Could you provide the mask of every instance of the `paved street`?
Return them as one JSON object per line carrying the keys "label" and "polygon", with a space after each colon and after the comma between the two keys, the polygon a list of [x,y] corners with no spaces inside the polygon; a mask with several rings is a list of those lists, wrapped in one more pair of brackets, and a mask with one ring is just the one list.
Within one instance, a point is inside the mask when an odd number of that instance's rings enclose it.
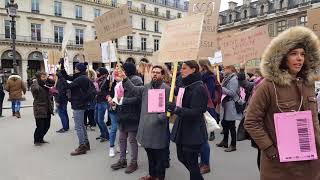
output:
{"label": "paved street", "polygon": [[[109,168],[112,163],[116,161],[119,155],[114,158],[108,158],[107,143],[100,143],[94,139],[98,134],[98,128],[95,132],[89,131],[92,150],[85,155],[72,157],[68,154],[77,146],[77,139],[73,129],[67,133],[63,134],[59,134],[55,132],[61,127],[59,118],[55,115],[52,119],[51,127],[45,139],[51,143],[40,147],[33,146],[33,133],[35,125],[32,108],[23,108],[21,113],[23,118],[17,119],[11,116],[11,111],[8,109],[4,110],[4,114],[5,118],[0,118],[0,140],[1,144],[0,153],[0,179],[3,180],[101,180],[135,180],[142,176],[147,174],[147,158],[144,150],[139,147],[139,170],[131,175],[126,175],[123,170],[114,172]],[[212,148],[211,155],[212,172],[204,176],[205,179],[228,180],[258,180],[259,177],[256,165],[256,153],[255,149],[251,148],[249,141],[238,143],[238,152],[226,153],[221,149],[217,149],[214,144],[219,140],[214,142],[209,142]],[[171,144],[171,167],[167,172],[166,180],[188,180],[188,175],[186,170],[178,161],[176,157],[175,148],[174,144]],[[29,93],[26,98],[29,99],[21,104],[33,103]],[[220,141],[222,135],[217,135]],[[71,121],[71,127],[73,127],[73,121]]]}

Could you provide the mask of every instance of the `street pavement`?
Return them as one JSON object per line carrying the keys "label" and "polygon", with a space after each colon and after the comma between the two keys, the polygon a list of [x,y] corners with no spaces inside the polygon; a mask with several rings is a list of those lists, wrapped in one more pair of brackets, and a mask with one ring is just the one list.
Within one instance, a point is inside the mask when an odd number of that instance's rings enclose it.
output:
{"label": "street pavement", "polygon": [[[32,108],[26,107],[21,110],[22,119],[18,119],[11,116],[11,109],[4,109],[4,118],[0,118],[0,141],[2,145],[0,147],[0,180],[136,180],[147,174],[148,170],[147,156],[143,148],[139,146],[139,160],[138,158],[139,170],[130,175],[124,174],[124,170],[114,171],[110,170],[110,165],[118,160],[119,154],[113,158],[108,157],[108,143],[101,143],[95,139],[99,134],[98,128],[94,131],[88,131],[89,138],[91,145],[91,151],[84,155],[74,157],[70,156],[70,152],[75,149],[78,143],[74,128],[71,109],[69,110],[71,130],[67,133],[61,134],[54,132],[62,127],[58,115],[52,116],[51,127],[44,139],[51,142],[40,147],[33,146],[33,133],[35,128],[35,124]],[[214,142],[210,142],[211,150],[211,156],[210,160],[211,166],[211,173],[203,176],[207,180],[259,180],[259,175],[256,163],[256,150],[251,147],[249,141],[238,142],[237,152],[227,153],[214,145],[221,140],[222,135],[216,133],[217,138]],[[167,171],[166,180],[188,180],[189,176],[188,172],[177,159],[175,147],[175,143],[171,143],[171,166]],[[26,101],[22,102],[23,105],[32,105],[32,97],[28,92]],[[130,161],[130,151],[127,157]],[[11,105],[7,101],[4,105]]]}

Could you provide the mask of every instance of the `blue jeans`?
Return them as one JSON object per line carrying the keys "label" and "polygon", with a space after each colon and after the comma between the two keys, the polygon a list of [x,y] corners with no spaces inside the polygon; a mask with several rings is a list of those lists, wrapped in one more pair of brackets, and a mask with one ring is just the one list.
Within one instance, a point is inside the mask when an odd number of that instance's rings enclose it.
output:
{"label": "blue jeans", "polygon": [[109,116],[111,120],[111,124],[110,139],[110,147],[114,147],[115,142],[116,138],[116,135],[118,127],[117,117],[116,113],[112,112],[109,112]]}
{"label": "blue jeans", "polygon": [[109,135],[107,127],[104,121],[105,113],[108,113],[108,111],[105,111],[108,109],[108,105],[107,102],[103,102],[101,103],[97,103],[96,105],[95,114],[95,118],[96,120],[101,133],[100,137],[104,138],[109,139]]}
{"label": "blue jeans", "polygon": [[89,143],[88,138],[87,132],[84,123],[84,114],[85,110],[73,110],[73,114],[74,118],[75,128],[79,141],[79,145],[82,145],[86,143]]}
{"label": "blue jeans", "polygon": [[200,154],[201,158],[201,162],[200,163],[204,165],[209,165],[210,155],[210,147],[208,141],[207,141],[203,144],[202,145]]}
{"label": "blue jeans", "polygon": [[19,100],[12,100],[12,110],[13,114],[15,112],[20,112],[21,101]]}
{"label": "blue jeans", "polygon": [[58,114],[61,120],[62,126],[62,127],[64,130],[68,130],[69,128],[69,119],[67,111],[67,102],[63,103],[61,103],[59,104],[57,110],[58,108]]}

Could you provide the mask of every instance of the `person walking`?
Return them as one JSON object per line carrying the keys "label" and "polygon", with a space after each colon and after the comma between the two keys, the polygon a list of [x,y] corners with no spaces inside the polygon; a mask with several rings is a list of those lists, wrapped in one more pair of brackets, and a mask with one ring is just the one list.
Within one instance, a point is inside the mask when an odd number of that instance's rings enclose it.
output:
{"label": "person walking", "polygon": [[[224,136],[223,139],[217,146],[227,148],[224,152],[229,152],[236,151],[236,144],[237,140],[236,135],[236,125],[235,127],[236,120],[241,120],[243,116],[241,112],[236,108],[236,101],[239,101],[240,97],[240,88],[237,75],[237,72],[234,66],[230,65],[232,66],[226,66],[224,69],[224,74],[225,76],[222,83],[222,93],[226,96],[223,100],[221,105],[220,114],[220,119],[222,122]],[[228,148],[229,131],[231,135],[231,143],[229,147]]]}
{"label": "person walking", "polygon": [[[117,108],[120,136],[119,134],[120,148],[120,159],[116,163],[111,165],[112,170],[118,170],[126,167],[125,173],[129,174],[132,173],[138,169],[137,159],[138,157],[138,144],[136,138],[139,123],[141,107],[141,99],[137,97],[131,92],[125,91],[123,97],[118,96],[118,100],[121,105],[118,105]],[[135,65],[129,62],[123,64],[123,70],[126,75],[135,86],[142,86],[143,84],[142,79],[136,75],[137,73]],[[131,161],[128,167],[127,165],[126,154],[127,146],[127,138],[131,146]]]}
{"label": "person walking", "polygon": [[6,84],[5,89],[8,93],[9,91],[9,101],[11,101],[12,107],[12,115],[18,117],[16,118],[21,118],[20,110],[21,104],[21,100],[23,100],[22,96],[24,95],[22,94],[26,94],[26,88],[24,83],[21,78],[17,73],[13,73],[8,79]]}
{"label": "person walking", "polygon": [[[88,106],[84,114],[85,115],[84,119],[86,130],[89,126],[89,128],[91,131],[95,131],[96,124],[95,115],[96,100],[95,98],[90,102],[89,102]],[[99,84],[95,84],[96,76],[97,76],[95,71],[92,69],[88,69],[87,72],[88,77],[90,80],[95,86],[97,91],[99,90],[98,85]]]}
{"label": "person walking", "polygon": [[[123,85],[124,89],[138,97],[142,99],[142,103],[140,119],[139,126],[137,134],[137,139],[143,148],[144,147],[148,157],[149,169],[149,175],[148,175],[139,179],[141,180],[165,180],[166,165],[167,160],[168,162],[167,149],[169,145],[168,139],[169,128],[169,121],[167,116],[165,112],[149,112],[148,108],[150,105],[150,98],[155,98],[150,96],[149,92],[156,89],[161,89],[164,93],[162,98],[165,98],[165,102],[169,100],[170,87],[164,83],[165,71],[162,66],[153,66],[151,70],[152,77],[151,82],[143,86],[134,86],[128,78],[124,77]],[[165,103],[163,105],[165,111]]]}
{"label": "person walking", "polygon": [[89,102],[90,102],[95,98],[96,94],[96,90],[93,84],[87,76],[86,71],[87,67],[87,63],[77,63],[75,67],[75,73],[70,77],[64,69],[64,65],[61,60],[61,73],[65,79],[72,82],[67,84],[69,89],[71,90],[71,106],[73,110],[73,114],[75,126],[75,128],[79,142],[79,146],[74,151],[70,153],[71,156],[75,156],[85,154],[90,150],[90,145],[86,129],[84,125],[84,113],[87,108]]}
{"label": "person walking", "polygon": [[202,81],[198,63],[194,60],[190,60],[183,63],[181,73],[183,88],[179,89],[182,99],[182,103],[168,103],[167,107],[168,111],[177,115],[171,134],[171,140],[176,143],[178,160],[187,168],[190,174],[190,180],[204,180],[200,172],[200,169],[198,161],[198,156],[201,152],[201,148],[208,140],[208,136],[205,122],[203,114],[207,111],[208,96]]}
{"label": "person walking", "polygon": [[3,83],[1,81],[0,86],[0,118],[3,117],[4,117],[3,114],[3,103],[5,95],[3,87]]}
{"label": "person walking", "polygon": [[53,116],[53,97],[49,92],[50,87],[49,85],[53,84],[48,82],[51,81],[47,78],[47,74],[44,72],[39,72],[36,74],[36,78],[31,86],[31,90],[33,98],[34,98],[33,105],[33,111],[36,122],[36,128],[34,134],[34,144],[35,146],[39,146],[43,144],[48,142],[43,139],[50,127],[51,117],[52,114]]}
{"label": "person walking", "polygon": [[[261,159],[260,180],[281,180],[285,179],[296,180],[304,179],[313,180],[320,180],[320,160],[316,159],[307,161],[280,162],[278,148],[279,142],[277,139],[277,132],[275,128],[275,120],[274,115],[278,113],[295,112],[299,114],[300,111],[311,111],[312,115],[310,118],[314,128],[306,131],[314,131],[314,137],[308,137],[311,139],[315,138],[316,152],[319,157],[320,153],[320,133],[319,122],[317,118],[317,107],[314,82],[317,76],[317,71],[320,64],[320,43],[317,36],[310,29],[303,27],[294,27],[283,32],[273,39],[264,52],[262,56],[260,68],[262,74],[265,79],[257,89],[250,102],[246,116],[244,126],[261,150]],[[298,137],[291,137],[285,141],[299,141],[299,137],[304,138],[299,135]],[[298,123],[297,119],[293,118],[289,120]],[[310,146],[307,140],[306,147]]]}
{"label": "person walking", "polygon": [[58,92],[55,96],[55,100],[57,108],[58,114],[60,118],[62,126],[62,128],[55,132],[59,133],[63,133],[68,131],[69,129],[69,118],[67,110],[68,99],[67,94],[68,89],[67,87],[67,83],[63,76],[61,74],[57,74],[58,77],[56,85],[56,88]]}

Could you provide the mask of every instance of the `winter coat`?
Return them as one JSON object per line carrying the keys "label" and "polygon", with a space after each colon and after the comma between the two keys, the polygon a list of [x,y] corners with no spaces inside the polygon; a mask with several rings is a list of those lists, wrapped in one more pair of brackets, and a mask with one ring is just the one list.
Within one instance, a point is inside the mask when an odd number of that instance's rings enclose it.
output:
{"label": "winter coat", "polygon": [[213,74],[211,74],[207,72],[202,74],[202,80],[208,91],[206,92],[211,95],[209,96],[208,97],[208,108],[214,108],[215,91],[216,86],[215,83],[215,75]]}
{"label": "winter coat", "polygon": [[26,89],[25,85],[22,80],[20,76],[16,75],[11,75],[8,79],[5,88],[5,90],[9,92],[9,101],[16,100],[22,100],[22,93],[26,94]]}
{"label": "winter coat", "polygon": [[127,80],[127,81],[123,83],[124,89],[129,91],[142,99],[142,102],[140,120],[137,135],[136,137],[138,141],[144,148],[157,149],[163,149],[169,146],[169,122],[166,113],[148,113],[148,91],[151,89],[165,89],[165,94],[166,102],[168,102],[169,95],[170,91],[170,87],[163,83],[158,88],[154,88],[151,83],[147,84],[144,86],[134,86],[131,81]]}
{"label": "winter coat", "polygon": [[177,144],[186,145],[200,145],[206,142],[208,137],[207,132],[206,126],[203,114],[206,112],[207,108],[208,96],[202,81],[200,73],[194,73],[183,79],[182,78],[183,85],[185,88],[185,92],[183,96],[182,103],[182,108],[177,108],[175,112],[177,116],[172,131],[171,136],[171,140]]}
{"label": "winter coat", "polygon": [[[280,113],[279,107],[285,112],[296,111],[299,109],[301,98],[303,96],[301,111],[312,110],[312,116],[318,157],[320,157],[320,133],[318,117],[314,83],[318,68],[320,65],[320,44],[317,36],[309,29],[302,27],[294,27],[282,33],[271,42],[263,54],[260,67],[262,74],[265,79],[259,86],[251,99],[246,116],[244,125],[246,129],[262,151],[261,158],[261,170],[260,174],[261,180],[282,180],[286,179],[295,180],[320,180],[320,160],[281,163],[278,158],[271,160],[270,157],[277,152],[277,143],[274,119],[274,113]],[[307,77],[301,78],[293,79],[287,70],[280,70],[279,66],[282,60],[292,48],[294,48],[298,43],[302,43],[305,47],[305,61],[309,62],[305,72]]]}
{"label": "winter coat", "polygon": [[[117,113],[119,124],[119,129],[125,131],[137,131],[138,129],[139,122],[140,118],[141,106],[141,97],[137,97],[135,93],[125,90],[124,92],[124,96],[122,101],[122,105],[118,105],[117,108]],[[143,84],[142,79],[138,76],[134,75],[129,77],[130,81],[136,86],[142,86]]]}
{"label": "winter coat", "polygon": [[227,76],[226,76],[223,81],[222,84],[222,93],[226,95],[221,104],[220,113],[220,118],[221,122],[223,120],[230,121],[241,120],[243,117],[242,113],[238,113],[236,109],[235,103],[240,97],[240,88],[238,80],[238,78],[235,74],[231,74]]}
{"label": "winter coat", "polygon": [[65,79],[69,81],[73,81],[71,83],[67,83],[67,88],[71,90],[71,105],[73,110],[86,110],[88,106],[88,100],[82,97],[85,97],[87,93],[91,83],[92,83],[89,79],[86,74],[86,72],[79,73],[72,76],[67,75],[66,71],[64,70],[61,71],[61,72]]}
{"label": "winter coat", "polygon": [[60,104],[67,104],[68,100],[67,93],[68,88],[66,87],[68,86],[67,82],[63,77],[59,77],[57,81],[56,88],[58,92],[55,96],[55,101]]}
{"label": "winter coat", "polygon": [[53,115],[53,98],[51,94],[50,96],[49,89],[47,88],[39,85],[37,80],[35,80],[31,86],[31,91],[34,99],[33,103],[33,107],[34,117],[37,119],[44,118],[48,118],[52,113]]}
{"label": "winter coat", "polygon": [[98,79],[97,83],[98,81],[99,88],[98,90],[96,99],[97,103],[101,103],[105,102],[105,103],[107,102],[107,98],[106,97],[111,95],[111,93],[109,88],[110,82],[107,78],[108,77],[103,77],[99,79]]}

